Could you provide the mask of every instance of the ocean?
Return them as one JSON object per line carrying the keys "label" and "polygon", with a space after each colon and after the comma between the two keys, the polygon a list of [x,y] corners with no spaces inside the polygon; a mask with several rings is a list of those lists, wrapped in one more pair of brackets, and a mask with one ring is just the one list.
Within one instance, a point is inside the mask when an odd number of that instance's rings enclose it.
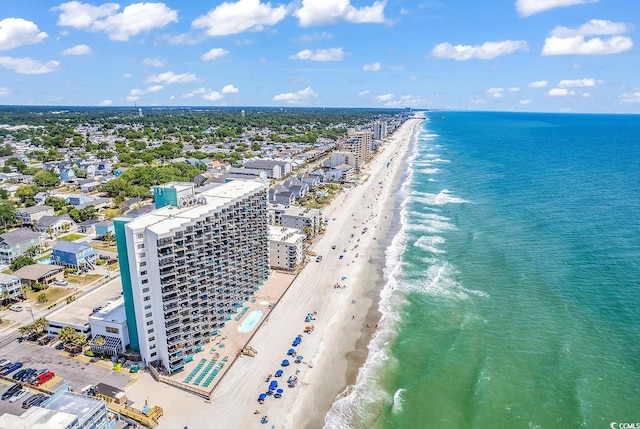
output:
{"label": "ocean", "polygon": [[620,423],[640,423],[640,116],[486,112],[425,112],[426,119],[418,126],[398,202],[399,219],[386,251],[385,284],[380,300],[381,321],[369,347],[369,356],[355,383],[333,405],[325,420],[326,428],[374,429],[419,428],[592,428],[625,427]]}

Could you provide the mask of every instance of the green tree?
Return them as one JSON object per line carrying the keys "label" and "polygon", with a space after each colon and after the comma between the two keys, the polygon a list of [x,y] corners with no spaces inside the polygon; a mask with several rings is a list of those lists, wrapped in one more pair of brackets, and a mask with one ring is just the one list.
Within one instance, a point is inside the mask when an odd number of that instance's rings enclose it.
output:
{"label": "green tree", "polygon": [[15,197],[20,199],[22,203],[23,202],[28,199],[32,199],[36,195],[37,191],[35,187],[31,185],[20,185],[14,194]]}
{"label": "green tree", "polygon": [[53,207],[55,211],[59,211],[60,210],[67,205],[67,201],[63,198],[52,196],[50,196],[45,199],[45,205]]}
{"label": "green tree", "polygon": [[48,302],[48,298],[46,293],[42,292],[37,297],[37,301],[39,304],[43,304],[47,302]]}
{"label": "green tree", "polygon": [[107,231],[103,236],[103,241],[106,243],[110,244],[114,244],[116,240],[114,233],[110,231]]}
{"label": "green tree", "polygon": [[14,224],[16,217],[16,209],[12,202],[2,200],[4,201],[0,201],[0,221],[3,221],[4,229],[6,230],[8,224]]}
{"label": "green tree", "polygon": [[59,340],[63,342],[63,343],[67,343],[72,342],[76,334],[76,332],[74,328],[70,326],[64,326],[59,330],[58,335]]}
{"label": "green tree", "polygon": [[10,270],[15,271],[25,266],[34,264],[35,263],[34,259],[30,257],[25,255],[23,255],[16,257],[10,264]]}
{"label": "green tree", "polygon": [[59,176],[55,173],[51,171],[41,169],[34,174],[33,181],[35,183],[39,186],[47,188],[52,188],[57,186],[60,184],[60,180]]}

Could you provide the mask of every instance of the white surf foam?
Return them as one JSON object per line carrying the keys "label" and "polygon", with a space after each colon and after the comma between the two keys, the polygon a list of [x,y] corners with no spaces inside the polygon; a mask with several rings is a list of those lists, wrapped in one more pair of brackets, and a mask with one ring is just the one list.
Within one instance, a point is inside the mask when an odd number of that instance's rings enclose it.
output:
{"label": "white surf foam", "polygon": [[414,244],[414,246],[419,248],[425,251],[435,254],[442,254],[446,253],[446,251],[437,247],[439,244],[443,244],[446,240],[442,237],[438,236],[432,236],[426,235],[420,237]]}
{"label": "white surf foam", "polygon": [[392,411],[395,413],[401,412],[403,408],[402,406],[404,401],[402,397],[402,394],[407,390],[403,389],[399,389],[394,393],[393,398],[393,404]]}

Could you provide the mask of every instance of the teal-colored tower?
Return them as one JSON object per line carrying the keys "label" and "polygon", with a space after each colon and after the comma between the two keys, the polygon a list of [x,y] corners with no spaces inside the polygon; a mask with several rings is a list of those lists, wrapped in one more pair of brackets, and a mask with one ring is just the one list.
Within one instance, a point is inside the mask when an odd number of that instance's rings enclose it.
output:
{"label": "teal-colored tower", "polygon": [[125,225],[132,219],[124,218],[115,218],[114,225],[120,269],[125,309],[131,349],[138,352],[140,351],[138,334],[133,296],[129,262],[127,251]]}
{"label": "teal-colored tower", "polygon": [[194,195],[194,183],[173,182],[153,187],[154,199],[154,203],[156,210],[166,206],[170,206],[179,207],[180,199],[188,198]]}

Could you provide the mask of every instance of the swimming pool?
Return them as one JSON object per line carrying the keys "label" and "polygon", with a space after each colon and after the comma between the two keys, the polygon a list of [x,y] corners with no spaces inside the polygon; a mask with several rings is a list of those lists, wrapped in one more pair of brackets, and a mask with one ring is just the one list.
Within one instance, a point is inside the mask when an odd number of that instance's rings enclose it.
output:
{"label": "swimming pool", "polygon": [[254,310],[246,316],[244,320],[240,324],[238,328],[239,332],[245,333],[249,332],[254,329],[256,325],[264,314],[264,310]]}

